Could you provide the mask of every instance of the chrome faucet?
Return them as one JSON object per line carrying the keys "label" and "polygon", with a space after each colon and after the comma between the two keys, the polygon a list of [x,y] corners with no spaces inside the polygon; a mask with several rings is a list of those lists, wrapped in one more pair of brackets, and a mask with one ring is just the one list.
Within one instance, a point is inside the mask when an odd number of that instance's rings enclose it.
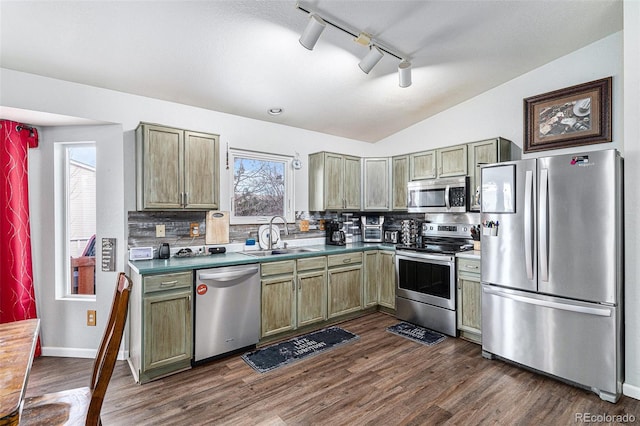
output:
{"label": "chrome faucet", "polygon": [[273,223],[274,219],[279,218],[284,222],[285,228],[284,226],[285,235],[288,235],[288,224],[286,219],[282,216],[273,216],[270,221],[269,224],[269,249],[273,249],[274,244],[272,235],[273,233]]}

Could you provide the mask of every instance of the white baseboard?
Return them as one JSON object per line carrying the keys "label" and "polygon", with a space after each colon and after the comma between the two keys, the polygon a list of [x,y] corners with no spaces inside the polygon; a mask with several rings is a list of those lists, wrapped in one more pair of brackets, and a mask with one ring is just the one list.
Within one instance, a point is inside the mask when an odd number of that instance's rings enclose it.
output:
{"label": "white baseboard", "polygon": [[[42,348],[42,356],[55,357],[87,358],[95,358],[97,350],[93,349],[77,348],[44,347],[43,347]],[[118,354],[118,360],[126,360],[128,357],[128,351],[120,350]]]}
{"label": "white baseboard", "polygon": [[624,395],[635,399],[640,400],[640,386],[638,386],[632,385],[628,383],[624,383],[623,386],[623,393]]}

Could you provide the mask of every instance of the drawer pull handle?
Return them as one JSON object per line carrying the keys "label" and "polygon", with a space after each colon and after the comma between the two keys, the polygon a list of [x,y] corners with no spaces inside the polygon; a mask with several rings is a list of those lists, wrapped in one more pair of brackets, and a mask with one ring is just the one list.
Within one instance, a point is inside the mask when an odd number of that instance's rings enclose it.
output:
{"label": "drawer pull handle", "polygon": [[465,268],[470,269],[479,269],[479,266],[465,265]]}
{"label": "drawer pull handle", "polygon": [[351,259],[349,258],[345,259],[343,259],[343,263],[350,263],[351,261]]}
{"label": "drawer pull handle", "polygon": [[176,280],[173,281],[163,282],[160,283],[160,287],[172,287],[174,286],[179,282]]}

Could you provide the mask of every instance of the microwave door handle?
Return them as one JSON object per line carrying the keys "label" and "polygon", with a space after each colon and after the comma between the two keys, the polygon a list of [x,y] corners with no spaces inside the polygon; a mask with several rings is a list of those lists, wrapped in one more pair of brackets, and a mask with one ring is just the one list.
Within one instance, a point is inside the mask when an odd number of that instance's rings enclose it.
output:
{"label": "microwave door handle", "polygon": [[450,203],[450,196],[449,198],[450,192],[450,186],[448,185],[446,185],[445,190],[445,205],[447,209],[449,209],[451,208]]}

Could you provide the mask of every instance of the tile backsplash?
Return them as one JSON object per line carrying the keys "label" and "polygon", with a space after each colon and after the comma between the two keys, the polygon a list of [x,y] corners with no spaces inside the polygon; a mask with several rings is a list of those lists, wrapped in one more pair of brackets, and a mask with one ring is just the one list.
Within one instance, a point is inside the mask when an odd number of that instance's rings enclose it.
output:
{"label": "tile backsplash", "polygon": [[[128,247],[143,247],[147,246],[156,247],[163,243],[168,243],[173,247],[180,247],[205,245],[205,211],[129,211],[128,216]],[[320,212],[298,211],[295,214],[296,222],[288,224],[289,236],[282,235],[284,240],[324,237],[325,233],[320,229],[320,220],[329,220],[343,217],[339,212]],[[424,220],[424,215],[392,212],[380,212],[374,213],[368,212],[366,213],[354,213],[353,218],[371,214],[385,216],[385,227],[393,228],[399,225],[398,220],[409,219]],[[258,224],[249,225],[230,225],[230,243],[243,243],[248,238],[257,238]],[[189,236],[191,223],[198,223],[201,235],[193,238]],[[156,225],[165,225],[165,237],[156,238]],[[281,229],[284,225],[278,220],[277,224]]]}

